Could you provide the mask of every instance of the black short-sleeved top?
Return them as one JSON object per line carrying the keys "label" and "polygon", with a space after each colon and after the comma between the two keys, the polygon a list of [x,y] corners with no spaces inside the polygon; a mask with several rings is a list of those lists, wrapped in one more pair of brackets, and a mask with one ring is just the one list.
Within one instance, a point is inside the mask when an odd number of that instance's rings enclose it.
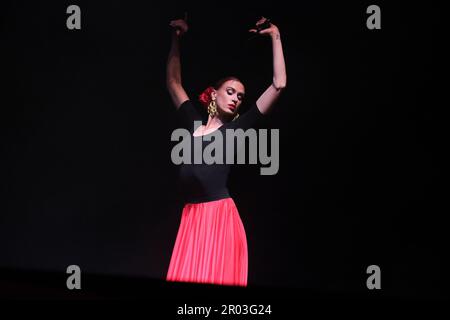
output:
{"label": "black short-sleeved top", "polygon": [[[189,131],[191,143],[191,160],[190,164],[184,163],[180,164],[180,186],[185,203],[197,203],[217,200],[229,197],[227,185],[231,164],[226,164],[226,129],[241,129],[245,130],[255,127],[264,117],[257,107],[255,102],[249,110],[235,120],[226,123],[217,129],[221,131],[223,139],[223,164],[217,163],[207,164],[202,160],[201,164],[194,164],[194,143],[201,141],[202,151],[211,143],[215,140],[211,137],[210,141],[204,141],[206,137],[213,135],[214,132],[201,136],[193,136],[194,129],[194,121],[202,121],[202,116],[189,99],[181,104],[177,112],[183,127]],[[242,146],[235,143],[235,151]]]}

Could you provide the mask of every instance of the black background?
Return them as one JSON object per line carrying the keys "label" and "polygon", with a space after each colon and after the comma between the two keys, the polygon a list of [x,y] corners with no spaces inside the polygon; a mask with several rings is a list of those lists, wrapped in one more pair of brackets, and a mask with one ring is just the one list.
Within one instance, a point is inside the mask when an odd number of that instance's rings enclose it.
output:
{"label": "black background", "polygon": [[[281,31],[289,83],[265,126],[280,129],[280,170],[276,176],[259,176],[259,166],[237,167],[230,178],[230,187],[246,229],[249,248],[249,285],[288,288],[312,288],[319,291],[366,292],[367,266],[374,264],[381,267],[383,292],[401,296],[435,296],[444,294],[445,212],[442,157],[447,146],[444,136],[444,98],[442,8],[430,2],[410,3],[311,1],[290,4],[228,1],[204,4],[163,2],[91,1],[49,3],[8,1],[2,5],[2,105],[1,127],[3,164],[1,168],[0,267],[6,270],[44,270],[65,273],[67,265],[78,264],[83,272],[164,279],[179,224],[182,205],[177,190],[177,167],[170,162],[171,132],[176,128],[175,111],[165,87],[165,65],[170,44],[170,21],[188,12],[189,31],[182,40],[182,74],[185,88],[192,98],[217,79],[231,74],[240,77],[245,84],[248,102],[255,101],[272,81],[271,47],[269,38],[250,39],[247,31],[261,15],[269,16]],[[66,29],[66,9],[71,3],[81,6],[81,30]],[[381,6],[381,30],[368,30],[366,8],[372,3]]]}

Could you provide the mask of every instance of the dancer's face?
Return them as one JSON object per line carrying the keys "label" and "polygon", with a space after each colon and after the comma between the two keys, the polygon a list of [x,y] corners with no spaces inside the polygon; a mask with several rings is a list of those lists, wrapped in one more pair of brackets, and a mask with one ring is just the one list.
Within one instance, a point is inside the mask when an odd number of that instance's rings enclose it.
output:
{"label": "dancer's face", "polygon": [[234,80],[229,80],[222,84],[222,85],[219,89],[211,94],[216,98],[216,103],[219,114],[230,115],[234,115],[237,113],[240,106],[244,98],[245,92],[244,86],[241,82]]}

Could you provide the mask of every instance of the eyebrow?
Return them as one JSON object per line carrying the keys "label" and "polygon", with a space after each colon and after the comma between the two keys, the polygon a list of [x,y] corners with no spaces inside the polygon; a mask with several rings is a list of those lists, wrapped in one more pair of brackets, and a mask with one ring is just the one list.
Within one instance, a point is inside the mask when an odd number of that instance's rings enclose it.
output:
{"label": "eyebrow", "polygon": [[[229,89],[231,89],[235,91],[237,91],[235,88],[231,87],[227,87],[227,91]],[[238,92],[238,94],[242,94],[240,95],[245,96],[245,93],[243,92]]]}

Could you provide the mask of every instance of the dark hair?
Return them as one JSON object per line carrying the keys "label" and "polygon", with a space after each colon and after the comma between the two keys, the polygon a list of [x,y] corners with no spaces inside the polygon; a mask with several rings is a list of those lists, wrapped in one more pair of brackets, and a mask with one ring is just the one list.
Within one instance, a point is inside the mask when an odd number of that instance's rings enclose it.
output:
{"label": "dark hair", "polygon": [[214,86],[213,86],[215,90],[217,90],[226,82],[232,80],[237,81],[241,83],[242,83],[242,81],[236,77],[232,76],[227,76],[229,77],[225,77],[217,81]]}

